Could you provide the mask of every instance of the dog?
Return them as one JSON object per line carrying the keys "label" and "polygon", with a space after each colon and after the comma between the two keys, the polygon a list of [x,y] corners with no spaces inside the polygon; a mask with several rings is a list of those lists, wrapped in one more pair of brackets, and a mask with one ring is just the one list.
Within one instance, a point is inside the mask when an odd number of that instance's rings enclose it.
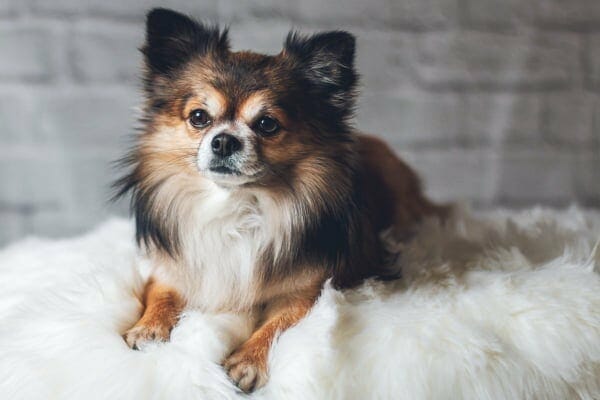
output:
{"label": "dog", "polygon": [[116,183],[119,197],[130,192],[138,244],[149,256],[153,269],[142,298],[145,309],[139,321],[123,335],[128,345],[136,350],[146,341],[167,340],[184,307],[214,312],[259,312],[260,317],[252,336],[222,362],[228,374],[241,390],[249,392],[266,384],[268,377],[268,351],[277,335],[297,323],[310,310],[328,278],[336,289],[350,288],[369,278],[396,278],[398,274],[385,265],[387,254],[378,235],[384,230],[404,232],[427,215],[442,215],[446,210],[425,198],[417,175],[380,139],[357,132],[351,125],[359,77],[354,66],[355,38],[345,31],[331,31],[305,36],[292,32],[286,38],[282,52],[272,56],[245,51],[231,52],[226,30],[208,26],[173,10],[153,9],[147,14],[145,42],[141,50],[144,57],[143,85],[145,96],[141,128],[134,148],[123,160],[129,172]]}

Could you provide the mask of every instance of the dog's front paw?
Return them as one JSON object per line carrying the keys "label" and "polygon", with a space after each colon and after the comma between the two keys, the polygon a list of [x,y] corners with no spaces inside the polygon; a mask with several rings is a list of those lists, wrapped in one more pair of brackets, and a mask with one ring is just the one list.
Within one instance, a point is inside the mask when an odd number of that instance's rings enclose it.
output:
{"label": "dog's front paw", "polygon": [[267,355],[264,349],[256,348],[256,346],[243,346],[232,354],[224,361],[223,365],[229,376],[239,388],[245,392],[251,392],[256,389],[263,386],[267,381],[268,376],[267,371]]}
{"label": "dog's front paw", "polygon": [[145,343],[152,341],[168,341],[170,336],[170,329],[167,327],[159,325],[149,325],[139,324],[126,331],[123,337],[130,348],[137,350]]}

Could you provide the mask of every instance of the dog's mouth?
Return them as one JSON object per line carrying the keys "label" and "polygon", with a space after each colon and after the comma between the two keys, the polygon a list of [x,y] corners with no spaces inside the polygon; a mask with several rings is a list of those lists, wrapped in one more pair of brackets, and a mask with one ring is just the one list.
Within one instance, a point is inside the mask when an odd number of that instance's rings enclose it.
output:
{"label": "dog's mouth", "polygon": [[218,185],[224,187],[238,187],[247,185],[257,181],[262,174],[261,170],[256,168],[252,168],[248,165],[238,163],[230,159],[212,159],[208,164],[207,168],[204,170],[208,178]]}
{"label": "dog's mouth", "polygon": [[218,166],[210,166],[209,170],[214,173],[226,175],[242,175],[242,174],[239,170],[222,165]]}
{"label": "dog's mouth", "polygon": [[208,170],[214,174],[221,175],[240,176],[244,174],[240,169],[236,163],[232,160],[228,158],[213,158],[210,162],[208,166]]}
{"label": "dog's mouth", "polygon": [[254,180],[252,176],[250,176],[238,168],[234,167],[231,163],[220,160],[211,162],[208,168],[208,177],[219,186],[226,188],[231,188],[243,186]]}

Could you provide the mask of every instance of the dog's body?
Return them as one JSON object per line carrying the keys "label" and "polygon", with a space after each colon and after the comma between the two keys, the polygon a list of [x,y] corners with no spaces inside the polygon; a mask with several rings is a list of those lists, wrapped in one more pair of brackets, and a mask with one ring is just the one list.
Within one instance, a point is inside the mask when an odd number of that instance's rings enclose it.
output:
{"label": "dog's body", "polygon": [[132,348],[146,340],[166,340],[183,307],[192,307],[215,312],[261,309],[261,318],[252,337],[223,362],[231,377],[246,392],[267,382],[267,353],[276,334],[294,324],[308,312],[328,277],[337,288],[350,287],[372,276],[393,277],[384,267],[385,254],[377,234],[390,228],[398,232],[409,229],[424,215],[443,213],[444,208],[435,206],[423,197],[417,176],[381,141],[355,132],[348,123],[353,107],[357,75],[354,69],[354,37],[344,32],[328,32],[309,37],[289,36],[282,52],[275,56],[229,51],[226,33],[206,27],[178,13],[157,8],[148,15],[146,43],[143,50],[146,60],[144,126],[138,145],[127,159],[133,171],[118,183],[122,194],[131,191],[137,226],[137,237],[153,259],[154,271],[144,294],[145,311],[139,322],[124,335]]}

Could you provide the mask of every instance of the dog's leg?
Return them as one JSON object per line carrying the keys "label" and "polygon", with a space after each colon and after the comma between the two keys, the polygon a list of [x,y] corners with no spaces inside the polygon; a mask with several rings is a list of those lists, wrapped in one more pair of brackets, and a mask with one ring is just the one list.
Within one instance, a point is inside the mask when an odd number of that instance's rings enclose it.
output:
{"label": "dog's leg", "polygon": [[170,331],[177,322],[179,315],[183,308],[184,304],[183,300],[179,294],[173,289],[167,286],[163,285],[151,278],[145,288],[143,299],[145,309],[143,314],[139,321],[130,329],[124,335],[124,339],[131,348],[137,349],[141,343],[148,341],[156,340],[167,341],[170,335]]}
{"label": "dog's leg", "polygon": [[264,385],[268,376],[267,369],[268,353],[273,340],[281,332],[296,324],[300,319],[304,317],[313,305],[318,292],[307,295],[289,296],[279,298],[266,305],[260,327],[252,334],[250,338],[237,349],[224,361],[223,365],[232,380],[245,392],[249,392]]}

